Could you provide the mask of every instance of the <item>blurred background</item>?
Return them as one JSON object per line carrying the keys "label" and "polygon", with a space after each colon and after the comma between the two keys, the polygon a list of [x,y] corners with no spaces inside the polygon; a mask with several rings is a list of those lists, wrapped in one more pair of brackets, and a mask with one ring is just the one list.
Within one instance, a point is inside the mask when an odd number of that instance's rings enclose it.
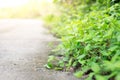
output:
{"label": "blurred background", "polygon": [[44,17],[45,15],[54,14],[52,13],[56,10],[53,3],[52,2],[54,1],[50,0],[0,0],[0,18],[37,18]]}

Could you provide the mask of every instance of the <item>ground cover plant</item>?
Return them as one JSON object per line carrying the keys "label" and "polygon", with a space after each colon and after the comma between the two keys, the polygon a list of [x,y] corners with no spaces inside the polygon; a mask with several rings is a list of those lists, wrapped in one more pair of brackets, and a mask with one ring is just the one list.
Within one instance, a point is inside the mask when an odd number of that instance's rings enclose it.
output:
{"label": "ground cover plant", "polygon": [[56,50],[59,53],[49,57],[48,62],[46,66],[47,68],[59,70],[72,71],[76,77],[80,78],[85,75],[89,76],[85,79],[88,80],[120,80],[120,1],[118,0],[55,0],[61,11],[61,14],[58,16],[50,15],[45,19],[50,26],[52,26],[52,31],[56,36],[61,37],[62,42],[58,47]]}

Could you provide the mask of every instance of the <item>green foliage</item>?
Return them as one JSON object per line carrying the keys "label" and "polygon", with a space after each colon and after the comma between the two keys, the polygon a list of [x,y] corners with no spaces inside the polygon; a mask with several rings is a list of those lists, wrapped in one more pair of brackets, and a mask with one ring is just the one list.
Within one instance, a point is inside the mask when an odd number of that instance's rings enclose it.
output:
{"label": "green foliage", "polygon": [[[106,1],[100,0],[80,0],[76,6],[74,6],[74,4],[59,3],[64,6],[61,6],[61,11],[62,13],[58,20],[55,21],[53,29],[54,33],[61,37],[62,41],[62,43],[59,47],[60,49],[64,51],[64,55],[62,57],[62,61],[61,59],[58,65],[57,63],[57,67],[61,67],[63,70],[65,67],[67,71],[68,70],[72,67],[76,72],[74,75],[79,78],[84,75],[88,75],[88,76],[87,80],[93,80],[91,79],[100,80],[120,80],[120,33],[120,5],[119,0],[117,3],[117,0],[104,0]],[[93,1],[91,2],[86,2],[82,3],[82,1]],[[62,68],[60,65],[62,64],[63,65]],[[67,5],[68,7],[65,6]]]}
{"label": "green foliage", "polygon": [[78,77],[76,78],[81,78],[82,77],[84,73],[80,71],[75,73],[74,72],[74,76]]}

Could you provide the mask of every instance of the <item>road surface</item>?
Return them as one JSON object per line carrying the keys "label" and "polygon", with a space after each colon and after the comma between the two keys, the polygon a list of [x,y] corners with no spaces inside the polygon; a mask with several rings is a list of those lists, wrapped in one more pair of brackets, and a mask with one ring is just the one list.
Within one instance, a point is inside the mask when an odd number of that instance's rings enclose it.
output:
{"label": "road surface", "polygon": [[57,42],[57,39],[52,36],[52,35],[48,33],[48,30],[43,27],[43,25],[42,21],[38,20],[28,19],[1,19],[0,22],[0,80],[79,80],[72,76],[72,75],[65,72],[59,72],[51,70],[48,70],[44,68],[44,65],[46,62],[51,49],[48,45],[49,42]]}

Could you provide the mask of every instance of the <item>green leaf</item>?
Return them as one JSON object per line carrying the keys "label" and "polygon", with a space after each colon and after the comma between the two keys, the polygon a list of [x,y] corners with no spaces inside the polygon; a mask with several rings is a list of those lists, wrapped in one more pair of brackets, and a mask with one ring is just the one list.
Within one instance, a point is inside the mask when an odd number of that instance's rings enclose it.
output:
{"label": "green leaf", "polygon": [[86,63],[86,60],[83,60],[79,59],[78,62],[83,65]]}
{"label": "green leaf", "polygon": [[94,80],[92,79],[94,74],[95,73],[90,73],[88,77],[86,77],[88,78],[84,80]]}
{"label": "green leaf", "polygon": [[100,70],[100,66],[96,63],[92,63],[91,65],[91,69],[96,73],[99,73],[101,69]]}
{"label": "green leaf", "polygon": [[119,47],[117,46],[113,46],[108,49],[111,51],[113,51]]}
{"label": "green leaf", "polygon": [[99,75],[95,75],[96,79],[97,80],[107,80],[109,79],[105,76]]}
{"label": "green leaf", "polygon": [[48,69],[52,69],[54,65],[52,63],[48,63],[45,65],[43,66],[46,67]]}
{"label": "green leaf", "polygon": [[115,55],[112,57],[111,62],[115,62],[119,57],[117,56],[120,56],[120,50],[117,50]]}
{"label": "green leaf", "polygon": [[[119,42],[120,40],[120,32],[119,30],[116,34],[116,37]],[[120,26],[120,25],[119,24],[119,26]]]}
{"label": "green leaf", "polygon": [[55,70],[63,70],[63,68],[59,67],[55,67]]}
{"label": "green leaf", "polygon": [[120,35],[117,36],[117,41],[120,41]]}
{"label": "green leaf", "polygon": [[76,72],[74,74],[75,77],[80,78],[83,76],[84,72],[80,71]]}
{"label": "green leaf", "polygon": [[104,56],[108,56],[112,53],[110,52],[108,52],[103,50],[102,52],[101,50],[102,55]]}
{"label": "green leaf", "polygon": [[86,52],[87,51],[91,49],[91,45],[89,43],[85,48]]}
{"label": "green leaf", "polygon": [[73,58],[71,58],[68,63],[69,66],[71,66],[73,62]]}
{"label": "green leaf", "polygon": [[48,61],[49,62],[53,61],[54,59],[55,61],[55,56],[49,56]]}
{"label": "green leaf", "polygon": [[120,74],[119,72],[115,78],[115,80],[120,80]]}

